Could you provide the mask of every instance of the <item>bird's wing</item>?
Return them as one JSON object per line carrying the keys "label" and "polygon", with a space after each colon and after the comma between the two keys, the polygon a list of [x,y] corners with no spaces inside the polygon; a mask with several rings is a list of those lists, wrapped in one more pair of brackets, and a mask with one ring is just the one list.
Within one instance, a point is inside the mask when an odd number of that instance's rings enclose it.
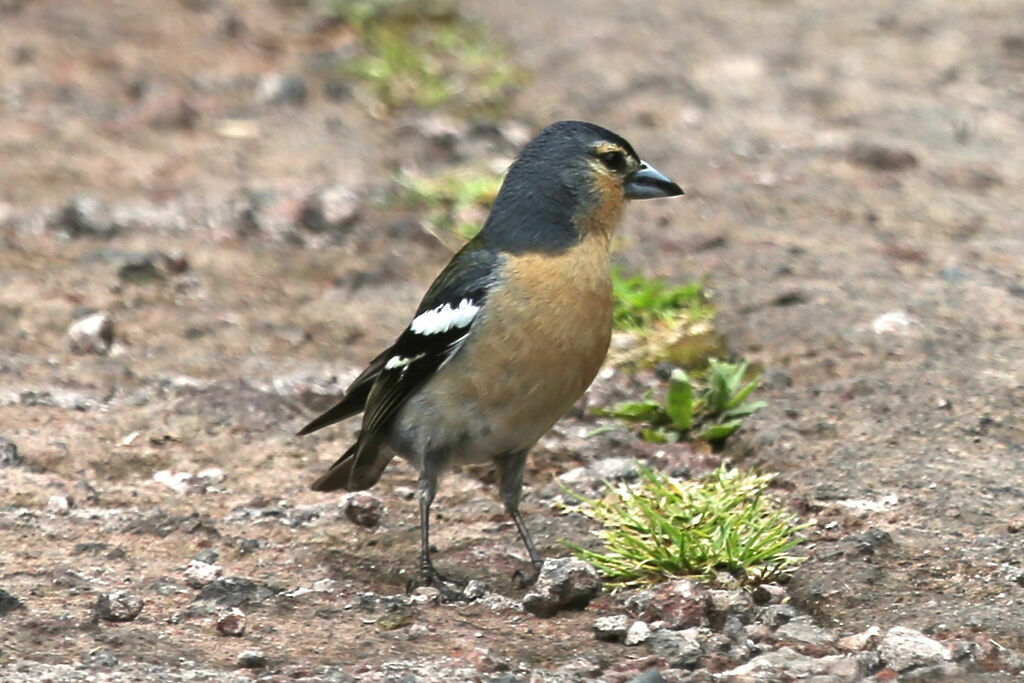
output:
{"label": "bird's wing", "polygon": [[299,435],[307,434],[366,410],[362,430],[369,436],[384,424],[401,404],[458,350],[482,308],[489,288],[493,284],[499,256],[474,241],[466,245],[439,275],[420,303],[413,320],[393,345],[377,356],[353,382],[340,401],[300,430]]}
{"label": "bird's wing", "polygon": [[402,404],[458,351],[468,336],[475,322],[480,319],[488,293],[496,279],[499,255],[473,241],[461,250],[441,273],[422,300],[411,323],[383,356],[385,360],[368,395],[362,431],[369,436],[384,426]]}

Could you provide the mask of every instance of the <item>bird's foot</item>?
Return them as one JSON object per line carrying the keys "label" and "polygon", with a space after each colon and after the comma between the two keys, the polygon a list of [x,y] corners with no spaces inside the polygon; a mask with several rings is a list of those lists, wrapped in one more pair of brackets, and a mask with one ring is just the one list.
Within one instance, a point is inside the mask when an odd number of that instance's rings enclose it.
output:
{"label": "bird's foot", "polygon": [[466,580],[441,574],[430,564],[421,565],[420,577],[419,581],[411,581],[409,586],[410,590],[420,587],[428,586],[438,589],[442,602],[466,601],[465,589],[468,583]]}
{"label": "bird's foot", "polygon": [[518,588],[525,589],[534,585],[539,577],[541,565],[539,564],[534,564],[532,573],[528,575],[521,569],[516,569],[512,577]]}

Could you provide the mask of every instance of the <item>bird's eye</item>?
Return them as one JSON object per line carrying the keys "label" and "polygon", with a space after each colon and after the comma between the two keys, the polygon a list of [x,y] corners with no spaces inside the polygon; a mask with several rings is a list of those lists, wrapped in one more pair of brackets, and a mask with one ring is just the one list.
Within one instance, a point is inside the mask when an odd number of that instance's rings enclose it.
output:
{"label": "bird's eye", "polygon": [[626,169],[626,158],[622,151],[614,150],[599,154],[598,158],[606,168],[614,172],[621,173]]}

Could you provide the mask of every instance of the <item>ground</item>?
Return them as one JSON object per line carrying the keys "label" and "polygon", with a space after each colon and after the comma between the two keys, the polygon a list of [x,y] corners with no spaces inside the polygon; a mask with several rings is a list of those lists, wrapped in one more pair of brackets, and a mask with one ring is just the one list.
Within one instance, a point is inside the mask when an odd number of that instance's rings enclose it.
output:
{"label": "ground", "polygon": [[[291,435],[404,326],[422,291],[451,253],[407,210],[388,201],[401,169],[441,169],[454,161],[504,164],[528,135],[559,117],[593,120],[624,134],[646,158],[686,188],[685,200],[630,206],[618,259],[629,269],[681,282],[706,277],[730,351],[763,367],[767,405],[717,455],[779,474],[776,491],[808,522],[808,560],[787,586],[794,606],[842,633],[903,624],[942,640],[981,639],[1024,654],[1024,230],[1024,16],[1015,2],[675,2],[460,2],[457,9],[502,44],[526,76],[499,112],[472,116],[369,106],[361,93],[330,93],[309,66],[318,50],[345,49],[345,32],[319,30],[299,2],[0,2],[0,239],[0,436],[15,444],[24,463],[0,469],[0,587],[23,605],[0,616],[0,666],[71,664],[67,678],[108,652],[143,678],[181,669],[214,679],[232,670],[240,650],[262,648],[274,671],[314,675],[322,665],[383,676],[393,662],[472,661],[480,672],[499,660],[518,672],[563,670],[594,646],[589,625],[618,603],[605,596],[588,609],[543,620],[490,604],[401,613],[396,624],[383,619],[414,567],[417,538],[412,470],[398,464],[375,490],[387,508],[379,527],[357,527],[309,484],[351,441],[351,423],[302,440]],[[500,596],[522,597],[511,576],[524,554],[488,483],[460,473],[442,486],[436,537],[439,564],[490,582]],[[539,445],[528,474],[525,513],[545,554],[567,554],[560,541],[585,538],[585,524],[552,509],[552,476],[610,455],[651,455],[651,448],[626,435],[586,442],[577,435],[594,420],[578,410]],[[247,632],[241,640],[217,635],[211,611],[184,578],[186,564],[204,551],[231,576],[252,580]],[[66,329],[90,311],[107,311],[116,325],[108,355],[72,353]],[[146,602],[140,617],[122,625],[92,619],[98,593],[132,590]],[[324,226],[302,218],[309,195],[343,187],[341,218]],[[270,74],[303,76],[306,95],[274,94]],[[609,372],[596,388],[597,398],[623,392],[629,381]],[[636,656],[624,646],[607,646],[607,667]],[[679,449],[672,457],[707,465],[716,458]]]}

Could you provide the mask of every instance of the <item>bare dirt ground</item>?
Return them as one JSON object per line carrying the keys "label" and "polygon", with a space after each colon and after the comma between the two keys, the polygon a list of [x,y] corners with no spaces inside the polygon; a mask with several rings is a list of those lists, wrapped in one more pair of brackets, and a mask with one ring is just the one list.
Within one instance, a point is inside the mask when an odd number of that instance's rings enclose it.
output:
{"label": "bare dirt ground", "polygon": [[[444,118],[457,143],[438,144],[436,115],[412,111],[373,117],[358,96],[333,96],[311,78],[306,96],[278,103],[267,75],[306,74],[311,54],[344,46],[344,35],[312,32],[306,12],[285,2],[29,1],[0,3],[0,436],[14,443],[23,461],[0,473],[0,678],[88,680],[113,656],[125,680],[229,678],[241,650],[263,649],[270,677],[464,677],[584,679],[640,657],[624,645],[594,644],[593,617],[616,611],[616,598],[603,597],[587,610],[540,621],[500,601],[430,609],[402,604],[418,538],[410,468],[397,465],[377,490],[387,509],[379,527],[358,527],[308,484],[348,445],[351,423],[304,440],[290,435],[397,333],[449,251],[419,228],[415,216],[382,201],[399,166],[442,167],[456,155],[493,162],[512,157],[522,135],[560,117],[593,120],[620,132],[688,191],[685,201],[631,207],[620,259],[631,268],[681,281],[707,277],[731,351],[765,367],[767,408],[751,419],[721,454],[735,462],[781,473],[778,490],[813,527],[806,562],[787,587],[793,604],[839,634],[903,624],[943,641],[965,640],[993,646],[992,679],[1015,672],[1024,646],[1024,15],[1015,1],[936,2],[462,2],[459,8],[508,45],[512,59],[531,74],[495,126]],[[522,597],[510,578],[523,553],[489,486],[461,473],[445,482],[437,506],[438,564],[489,582],[500,596]],[[584,539],[584,525],[551,509],[551,476],[611,455],[651,455],[651,448],[629,437],[576,438],[591,419],[576,415],[559,426],[533,456],[524,511],[546,554],[566,554],[560,539]],[[216,599],[187,584],[184,568],[197,555],[246,580],[231,594],[249,615],[243,638],[217,635]],[[117,326],[109,355],[72,354],[65,334],[71,322],[92,310],[108,311]],[[331,184],[354,192],[352,216],[325,231],[301,219],[305,197]],[[124,588],[146,603],[136,620],[116,625],[92,618],[98,595]],[[698,470],[713,460],[679,447],[670,455]],[[622,392],[626,378],[605,378],[598,396]]]}

